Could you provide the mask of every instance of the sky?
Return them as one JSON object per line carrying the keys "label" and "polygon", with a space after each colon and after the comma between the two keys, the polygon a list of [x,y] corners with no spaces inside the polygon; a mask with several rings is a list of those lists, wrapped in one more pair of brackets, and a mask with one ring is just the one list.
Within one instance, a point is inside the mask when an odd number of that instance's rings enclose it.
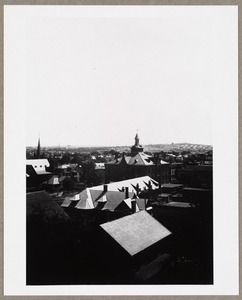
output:
{"label": "sky", "polygon": [[161,7],[155,9],[149,8],[145,11],[133,8],[104,10],[97,11],[87,7],[45,7],[41,9],[28,8],[17,14],[15,20],[9,20],[5,27],[9,35],[5,44],[13,45],[19,52],[12,54],[20,70],[17,85],[21,87],[22,97],[18,96],[23,105],[25,121],[26,146],[36,146],[39,135],[43,146],[66,145],[89,146],[102,146],[131,145],[138,130],[141,144],[149,144],[185,142],[203,144],[213,144],[213,136],[214,86],[216,82],[216,58],[221,48],[227,43],[229,36],[222,38],[218,34],[222,20],[214,18],[214,10],[178,7]]}

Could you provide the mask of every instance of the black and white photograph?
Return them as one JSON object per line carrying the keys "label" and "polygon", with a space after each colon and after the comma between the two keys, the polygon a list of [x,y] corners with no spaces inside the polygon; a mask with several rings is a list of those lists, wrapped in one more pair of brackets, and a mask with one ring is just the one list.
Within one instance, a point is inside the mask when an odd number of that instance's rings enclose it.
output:
{"label": "black and white photograph", "polygon": [[[238,94],[238,23],[236,6],[58,6],[20,6],[4,6],[5,120],[5,160],[11,164],[5,174],[6,181],[4,206],[5,220],[5,291],[10,295],[20,294],[39,295],[60,293],[76,295],[97,293],[104,294],[120,293],[169,295],[170,291],[174,294],[236,294],[238,290],[238,180],[237,176]],[[15,288],[9,281],[19,281]]]}

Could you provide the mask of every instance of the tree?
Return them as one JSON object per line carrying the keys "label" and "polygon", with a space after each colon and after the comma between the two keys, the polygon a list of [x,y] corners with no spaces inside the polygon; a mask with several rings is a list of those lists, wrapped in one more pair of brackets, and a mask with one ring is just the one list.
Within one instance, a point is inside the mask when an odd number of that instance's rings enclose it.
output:
{"label": "tree", "polygon": [[70,154],[69,153],[65,153],[64,155],[63,153],[63,156],[60,161],[61,164],[66,164],[70,163],[71,159],[70,158]]}
{"label": "tree", "polygon": [[74,181],[68,178],[66,178],[63,182],[63,189],[69,191],[73,190],[75,186]]}

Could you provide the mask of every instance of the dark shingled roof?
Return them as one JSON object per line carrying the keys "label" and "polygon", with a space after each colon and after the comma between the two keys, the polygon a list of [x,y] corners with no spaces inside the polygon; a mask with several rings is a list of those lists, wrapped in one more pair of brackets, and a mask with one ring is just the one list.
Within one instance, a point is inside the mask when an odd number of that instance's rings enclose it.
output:
{"label": "dark shingled roof", "polygon": [[155,219],[151,215],[145,211],[140,211],[140,212],[109,222],[99,225],[119,244],[132,256],[138,253],[147,248],[171,234],[171,232]]}
{"label": "dark shingled roof", "polygon": [[45,220],[49,220],[53,218],[63,219],[68,221],[69,217],[55,201],[51,198],[47,192],[43,191],[36,191],[38,192],[27,193],[26,197],[27,203],[27,216],[32,215],[42,215]]}
{"label": "dark shingled roof", "polygon": [[131,153],[123,157],[117,159],[113,161],[106,163],[109,164],[114,165],[118,165],[124,163],[128,164],[129,165],[154,165],[154,163],[151,159],[152,157],[142,152],[138,152],[140,153]]}

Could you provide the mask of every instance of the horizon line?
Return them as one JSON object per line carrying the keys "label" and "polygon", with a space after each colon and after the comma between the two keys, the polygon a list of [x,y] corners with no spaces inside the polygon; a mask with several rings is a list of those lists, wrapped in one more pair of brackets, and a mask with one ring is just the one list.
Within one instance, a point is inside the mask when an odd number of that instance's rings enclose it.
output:
{"label": "horizon line", "polygon": [[[69,145],[71,144],[62,145],[58,144],[60,145],[41,145],[41,147],[46,147],[59,148],[63,147],[74,148],[92,148],[109,147],[107,148],[114,147],[133,147],[129,145]],[[147,146],[166,145],[176,145],[180,144],[197,145],[208,146],[213,147],[213,145],[211,144],[196,143],[188,142],[173,142],[169,143],[152,143],[140,145],[144,147]],[[35,147],[37,146],[26,145],[26,149],[28,147]]]}

